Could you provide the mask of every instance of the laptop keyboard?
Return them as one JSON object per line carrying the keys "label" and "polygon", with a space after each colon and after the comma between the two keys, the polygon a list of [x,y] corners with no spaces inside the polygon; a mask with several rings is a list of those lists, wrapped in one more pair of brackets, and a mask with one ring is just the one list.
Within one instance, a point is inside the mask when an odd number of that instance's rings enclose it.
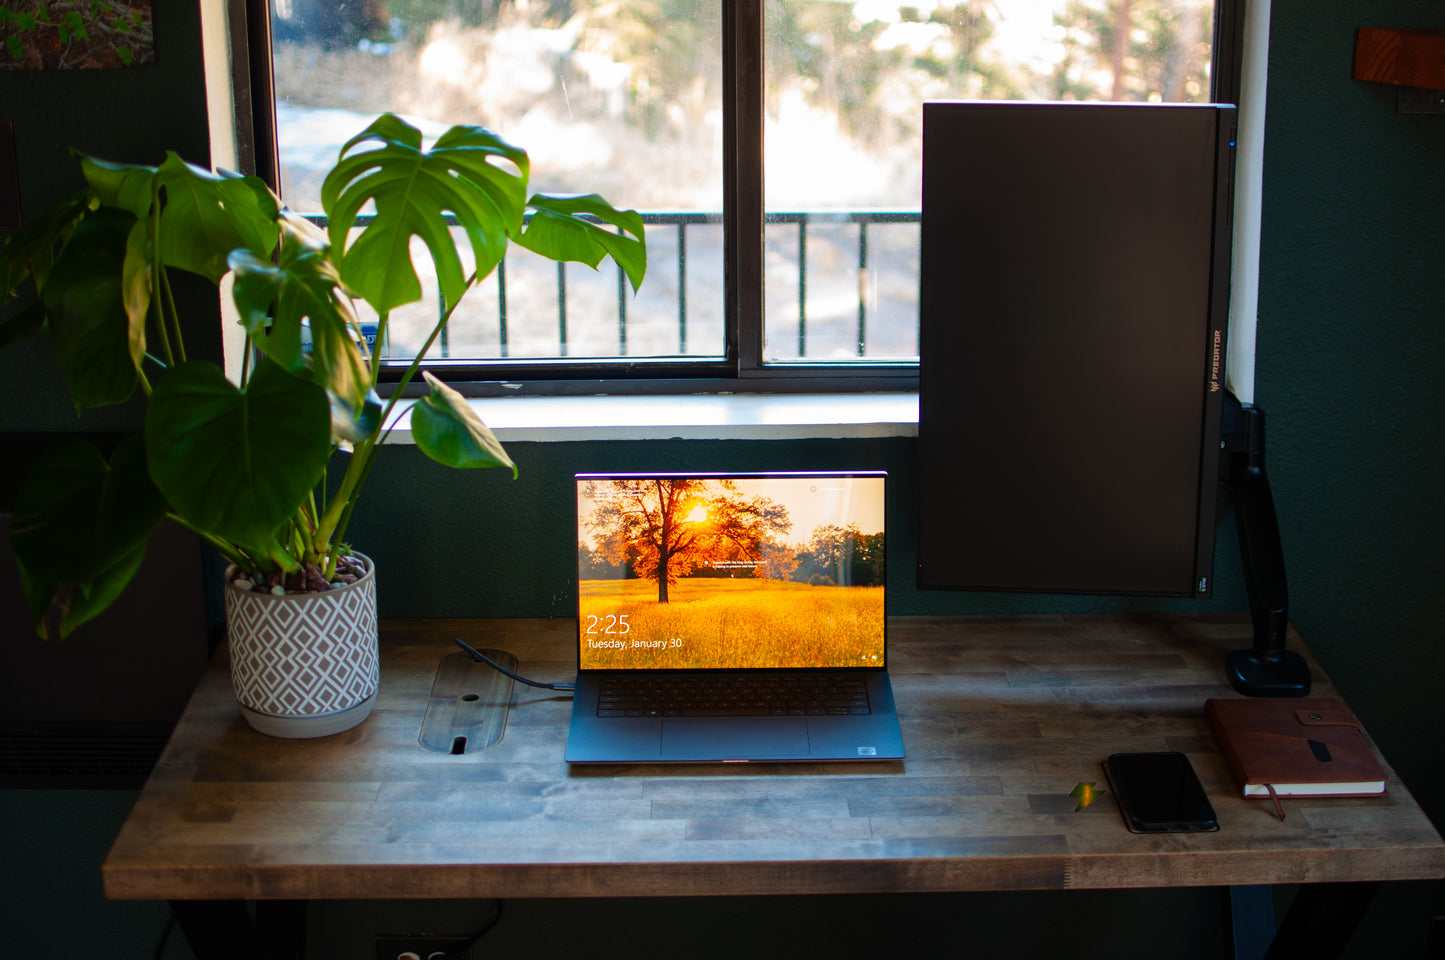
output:
{"label": "laptop keyboard", "polygon": [[597,717],[679,717],[868,715],[871,711],[865,680],[846,675],[765,675],[749,674],[696,677],[605,677],[600,683]]}

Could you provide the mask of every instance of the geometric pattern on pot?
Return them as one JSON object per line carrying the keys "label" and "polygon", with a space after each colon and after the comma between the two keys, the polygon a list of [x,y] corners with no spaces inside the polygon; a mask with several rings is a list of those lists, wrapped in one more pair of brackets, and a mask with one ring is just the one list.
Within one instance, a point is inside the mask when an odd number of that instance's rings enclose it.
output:
{"label": "geometric pattern on pot", "polygon": [[374,694],[378,688],[379,667],[374,569],[366,557],[367,572],[358,582],[328,592],[279,596],[242,591],[226,580],[226,608],[233,688],[238,701],[255,712],[280,717],[308,717],[329,714],[355,706]]}

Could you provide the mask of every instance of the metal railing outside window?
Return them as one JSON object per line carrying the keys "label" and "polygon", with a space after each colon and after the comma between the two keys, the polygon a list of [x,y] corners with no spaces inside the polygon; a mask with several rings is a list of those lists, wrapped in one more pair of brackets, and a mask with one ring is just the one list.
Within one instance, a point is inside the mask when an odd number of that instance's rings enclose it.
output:
{"label": "metal railing outside window", "polygon": [[[869,227],[876,225],[918,225],[922,215],[915,211],[852,211],[839,213],[773,212],[765,214],[765,225],[796,225],[797,358],[808,357],[808,277],[810,225],[819,224],[855,226],[857,259],[851,268],[857,288],[856,356],[861,359],[868,357],[868,325],[870,301]],[[643,223],[648,229],[671,228],[677,252],[672,268],[676,283],[676,356],[688,356],[688,230],[701,225],[716,226],[722,223],[721,213],[691,212],[643,213]],[[510,359],[513,338],[505,257],[495,270],[498,358]],[[608,356],[629,357],[628,330],[629,304],[633,295],[622,268],[612,265],[616,278],[616,353]],[[561,358],[569,357],[567,265],[555,264],[556,330]],[[485,359],[453,353],[449,328],[444,328],[437,342],[437,359],[472,361]],[[440,316],[446,308],[437,293],[428,308]],[[328,221],[322,215],[308,218],[324,229]],[[357,227],[370,223],[370,216],[357,217]],[[651,270],[663,269],[668,265],[653,263]],[[449,225],[456,226],[455,218],[448,218]]]}

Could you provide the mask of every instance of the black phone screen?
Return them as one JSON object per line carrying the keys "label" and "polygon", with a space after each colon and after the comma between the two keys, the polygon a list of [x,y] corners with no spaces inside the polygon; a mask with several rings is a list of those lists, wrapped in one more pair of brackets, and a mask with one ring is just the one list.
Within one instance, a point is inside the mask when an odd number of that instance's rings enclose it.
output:
{"label": "black phone screen", "polygon": [[1179,752],[1113,754],[1102,764],[1127,825],[1132,832],[1214,831],[1219,829],[1216,815],[1187,757]]}

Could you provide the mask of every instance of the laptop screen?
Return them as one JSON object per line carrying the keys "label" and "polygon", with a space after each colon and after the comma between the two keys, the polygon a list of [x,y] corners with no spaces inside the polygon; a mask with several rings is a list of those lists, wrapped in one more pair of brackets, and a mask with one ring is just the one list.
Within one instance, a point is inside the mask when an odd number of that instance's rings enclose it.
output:
{"label": "laptop screen", "polygon": [[577,474],[579,666],[582,670],[627,669],[882,668],[885,664],[885,477],[884,473],[691,474]]}

